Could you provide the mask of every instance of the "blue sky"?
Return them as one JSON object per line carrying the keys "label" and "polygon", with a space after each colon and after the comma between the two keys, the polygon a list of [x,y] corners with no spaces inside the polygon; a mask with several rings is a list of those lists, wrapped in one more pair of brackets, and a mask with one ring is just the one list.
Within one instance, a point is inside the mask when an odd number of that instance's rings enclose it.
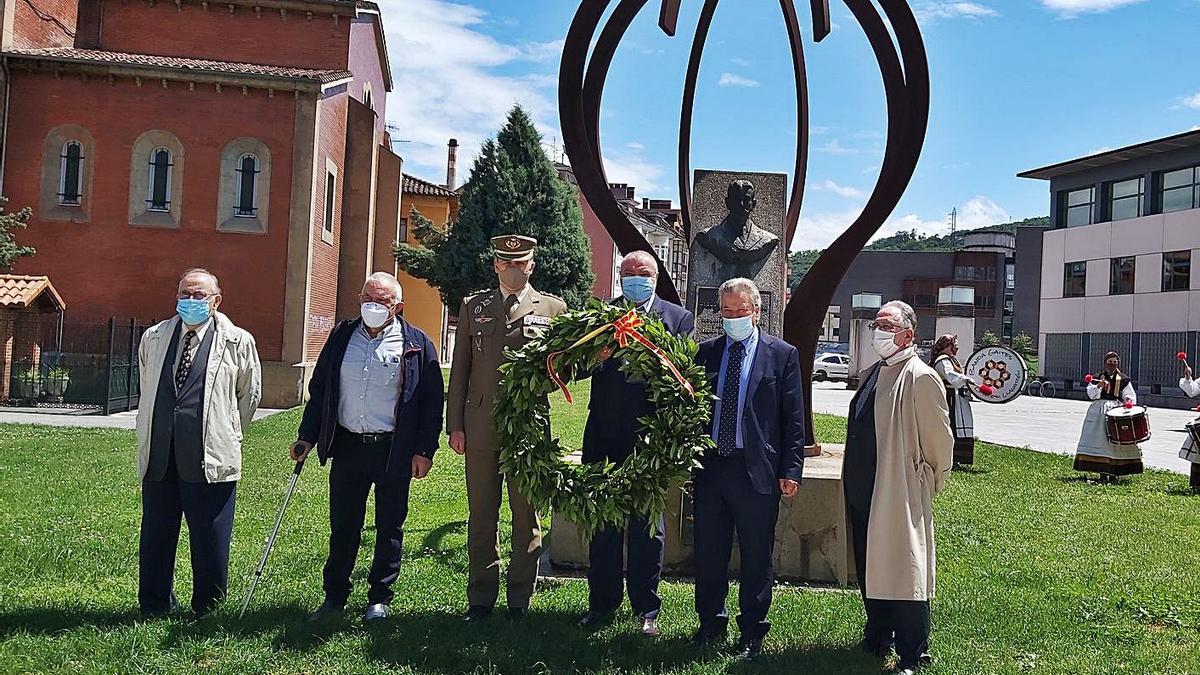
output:
{"label": "blue sky", "polygon": [[[1200,126],[1200,0],[981,0],[965,2],[914,0],[929,54],[933,95],[928,140],[913,183],[882,234],[913,228],[932,234],[947,231],[946,213],[957,207],[960,227],[975,227],[1047,213],[1047,184],[1014,177],[1020,171]],[[448,137],[462,142],[461,172],[465,174],[481,142],[499,127],[508,108],[518,101],[534,114],[551,154],[560,142],[556,104],[557,74],[562,41],[577,4],[576,0],[385,0],[382,4],[396,86],[388,101],[388,119],[399,127],[407,172],[441,181]],[[795,139],[795,105],[786,40],[777,0],[726,0],[718,9],[701,70],[693,139],[693,168],[791,172]],[[812,146],[807,194],[794,248],[823,248],[854,218],[874,184],[884,142],[884,106],[877,64],[856,22],[840,2],[832,2],[835,30],[822,44],[812,44],[807,2],[796,0],[804,25],[810,79]],[[675,168],[682,80],[701,0],[684,1],[678,37],[669,38],[657,28],[658,0],[650,0],[619,50],[605,93],[601,135],[610,180],[635,184],[639,196],[678,199]]]}

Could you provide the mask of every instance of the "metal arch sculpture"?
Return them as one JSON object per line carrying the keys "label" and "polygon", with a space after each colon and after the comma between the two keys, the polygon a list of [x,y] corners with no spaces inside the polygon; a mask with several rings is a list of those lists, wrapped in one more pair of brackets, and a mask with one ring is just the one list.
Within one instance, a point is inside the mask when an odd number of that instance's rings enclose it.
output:
{"label": "metal arch sculpture", "polygon": [[[860,216],[825,250],[792,295],[784,314],[784,338],[799,349],[806,393],[811,394],[811,374],[819,330],[832,297],[853,260],[895,208],[913,176],[927,132],[930,96],[928,64],[923,42],[915,17],[906,0],[878,0],[883,16],[870,0],[843,0],[863,30],[877,58],[884,86],[888,120],[886,150],[877,182]],[[613,0],[582,0],[566,36],[560,71],[559,94],[560,120],[566,148],[582,193],[623,254],[640,249],[656,255],[610,191],[603,164],[599,135],[599,120],[605,82],[620,40],[649,0],[621,0],[601,30],[601,21]],[[786,240],[789,250],[799,221],[807,169],[809,145],[807,80],[800,26],[793,0],[780,0],[792,55],[797,101],[797,147],[793,184],[786,217]],[[692,229],[690,167],[692,117],[700,64],[718,0],[705,0],[690,53],[681,111],[678,176],[684,233],[690,241]],[[814,40],[821,43],[830,33],[831,23],[828,0],[811,0]],[[670,37],[675,36],[682,0],[661,0],[659,27]],[[659,260],[659,296],[678,302],[679,297],[664,261]],[[815,447],[810,407],[806,444]]]}

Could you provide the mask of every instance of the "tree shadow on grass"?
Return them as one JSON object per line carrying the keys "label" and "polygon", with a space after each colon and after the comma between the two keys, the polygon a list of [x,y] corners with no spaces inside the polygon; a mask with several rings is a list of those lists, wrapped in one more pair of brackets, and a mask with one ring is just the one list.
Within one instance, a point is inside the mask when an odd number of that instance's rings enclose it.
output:
{"label": "tree shadow on grass", "polygon": [[436,558],[442,565],[461,573],[467,573],[467,564],[459,560],[453,559],[460,557],[461,549],[450,549],[443,546],[443,541],[448,535],[466,530],[467,520],[458,520],[442,524],[427,531],[422,540],[421,551],[415,554],[410,554],[410,557],[425,558]]}
{"label": "tree shadow on grass", "polygon": [[368,627],[367,656],[387,666],[448,673],[471,672],[555,672],[695,669],[737,673],[822,672],[877,672],[879,664],[850,645],[843,648],[818,647],[774,650],[768,637],[766,655],[752,663],[738,663],[722,651],[692,647],[685,637],[645,639],[630,621],[627,630],[609,627],[590,632],[577,626],[578,614],[559,611],[535,611],[518,623],[499,613],[481,623],[467,628],[456,615],[428,613],[398,616],[381,625]]}
{"label": "tree shadow on grass", "polygon": [[952,468],[955,473],[962,473],[972,475],[984,475],[992,473],[992,469],[975,465],[969,465],[955,464]]}
{"label": "tree shadow on grass", "polygon": [[1172,483],[1165,490],[1166,494],[1170,496],[1200,498],[1200,493],[1192,489],[1189,484]]}
{"label": "tree shadow on grass", "polygon": [[96,610],[79,607],[40,607],[38,608],[26,608],[0,612],[0,638],[19,633],[25,633],[41,635],[55,634],[83,627],[110,629],[129,626],[143,620],[137,609],[132,607],[124,611]]}

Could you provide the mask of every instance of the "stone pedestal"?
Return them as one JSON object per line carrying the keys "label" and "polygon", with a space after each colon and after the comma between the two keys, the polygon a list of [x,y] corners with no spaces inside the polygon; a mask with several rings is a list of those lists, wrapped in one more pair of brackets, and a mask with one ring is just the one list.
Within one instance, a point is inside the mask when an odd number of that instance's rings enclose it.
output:
{"label": "stone pedestal", "polygon": [[[776,579],[780,581],[824,583],[845,586],[855,580],[841,477],[844,446],[824,444],[822,456],[806,459],[803,482],[796,497],[782,500],[776,531],[775,560]],[[673,488],[668,498],[666,524],[665,574],[673,576],[692,576],[692,501],[684,488]],[[555,514],[551,526],[549,552],[551,564],[558,569],[586,570],[588,563],[588,544],[573,524]],[[730,569],[736,574],[739,564],[737,549],[735,545]]]}
{"label": "stone pedestal", "polygon": [[785,227],[787,176],[783,174],[732,172],[697,170],[694,177],[693,235],[689,245],[689,261],[686,299],[696,318],[697,340],[703,341],[721,335],[722,328],[717,291],[722,282],[736,277],[753,279],[761,291],[763,304],[760,327],[771,335],[781,336],[786,290],[786,261],[787,251]]}

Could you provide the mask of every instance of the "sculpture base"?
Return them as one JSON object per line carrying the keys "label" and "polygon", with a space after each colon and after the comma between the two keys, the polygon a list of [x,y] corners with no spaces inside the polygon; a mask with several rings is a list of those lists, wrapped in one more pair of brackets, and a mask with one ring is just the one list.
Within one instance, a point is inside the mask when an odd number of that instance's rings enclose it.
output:
{"label": "sculpture base", "polygon": [[[841,477],[844,449],[842,445],[824,445],[820,456],[806,459],[802,485],[794,499],[781,498],[774,556],[776,579],[780,581],[848,585],[855,580]],[[664,572],[672,576],[692,576],[692,500],[684,487],[675,487],[669,493],[666,514],[666,542]],[[549,549],[550,562],[557,569],[585,570],[588,566],[588,544],[573,523],[555,515],[552,520]],[[738,553],[735,545],[730,568],[736,574],[739,564]],[[578,454],[568,460],[579,462]]]}

